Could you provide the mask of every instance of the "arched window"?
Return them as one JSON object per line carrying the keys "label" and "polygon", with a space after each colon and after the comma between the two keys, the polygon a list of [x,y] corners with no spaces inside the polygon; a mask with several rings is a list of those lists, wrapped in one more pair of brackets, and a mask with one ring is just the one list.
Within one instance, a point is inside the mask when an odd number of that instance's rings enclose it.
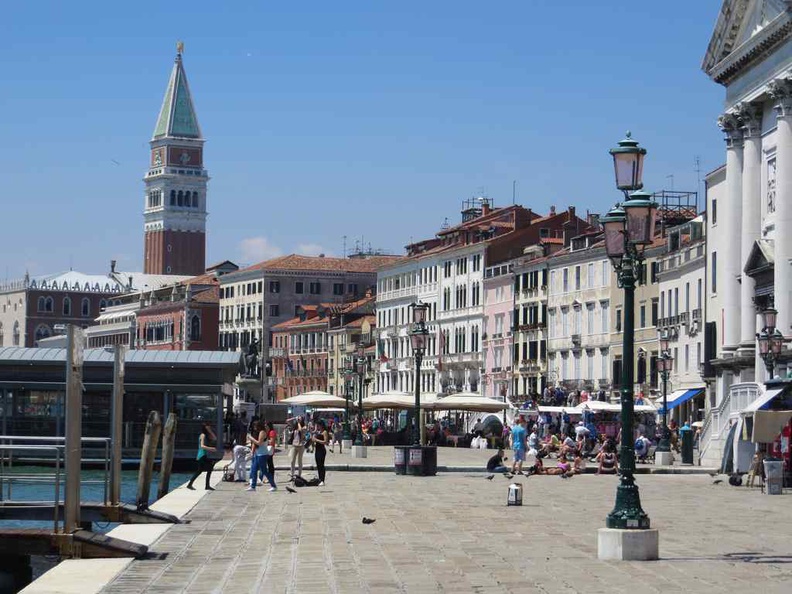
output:
{"label": "arched window", "polygon": [[87,298],[83,298],[81,304],[81,316],[86,317],[90,315],[90,300]]}
{"label": "arched window", "polygon": [[198,192],[193,192],[192,195],[192,206],[196,208],[199,206],[198,201]]}
{"label": "arched window", "polygon": [[183,192],[182,190],[178,191],[177,200],[177,205],[180,207],[184,205],[184,201]]}
{"label": "arched window", "polygon": [[52,335],[50,327],[46,325],[39,325],[36,329],[34,336],[36,346],[40,340],[48,337]]}
{"label": "arched window", "polygon": [[45,310],[46,301],[44,297],[40,296],[38,299],[38,303],[37,308],[38,312],[44,312]]}
{"label": "arched window", "polygon": [[45,299],[45,311],[48,312],[54,312],[54,300],[51,296],[47,296]]}
{"label": "arched window", "polygon": [[107,301],[104,299],[103,298],[100,302],[100,311],[104,310],[107,306]]}
{"label": "arched window", "polygon": [[170,205],[172,206],[176,205],[176,192],[175,190],[171,190],[170,195]]}
{"label": "arched window", "polygon": [[13,346],[19,346],[20,340],[19,322],[15,320],[13,328],[12,342]]}
{"label": "arched window", "polygon": [[201,340],[201,324],[200,319],[198,315],[193,315],[190,322],[190,340],[197,341]]}
{"label": "arched window", "polygon": [[72,306],[71,299],[67,296],[68,297],[64,297],[62,311],[64,316],[70,316],[72,313]]}

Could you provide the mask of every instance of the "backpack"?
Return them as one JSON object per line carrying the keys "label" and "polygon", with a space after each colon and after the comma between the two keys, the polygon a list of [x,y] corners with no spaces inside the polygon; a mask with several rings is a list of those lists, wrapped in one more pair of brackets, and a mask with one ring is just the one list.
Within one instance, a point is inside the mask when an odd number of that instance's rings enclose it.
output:
{"label": "backpack", "polygon": [[303,487],[308,486],[308,481],[306,481],[303,477],[299,476],[295,476],[294,479],[294,486],[297,487]]}

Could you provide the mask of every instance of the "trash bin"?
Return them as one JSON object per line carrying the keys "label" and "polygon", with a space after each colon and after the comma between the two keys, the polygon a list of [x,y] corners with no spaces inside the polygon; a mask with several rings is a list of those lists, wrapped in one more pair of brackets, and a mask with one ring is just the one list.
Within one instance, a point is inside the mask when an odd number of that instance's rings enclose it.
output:
{"label": "trash bin", "polygon": [[407,464],[406,474],[416,476],[434,476],[437,472],[437,450],[436,446],[408,446]]}
{"label": "trash bin", "polygon": [[514,483],[509,485],[507,499],[507,506],[522,506],[523,485],[518,483]]}
{"label": "trash bin", "polygon": [[396,475],[406,475],[406,463],[409,447],[410,446],[395,446],[393,455],[394,459],[394,467]]}
{"label": "trash bin", "polygon": [[765,459],[764,462],[764,469],[766,481],[766,495],[778,495],[782,494],[783,478],[783,462],[780,460]]}
{"label": "trash bin", "polygon": [[693,448],[693,431],[688,429],[689,430],[681,430],[680,432],[682,439],[681,454],[682,464],[688,464],[692,465],[694,463]]}

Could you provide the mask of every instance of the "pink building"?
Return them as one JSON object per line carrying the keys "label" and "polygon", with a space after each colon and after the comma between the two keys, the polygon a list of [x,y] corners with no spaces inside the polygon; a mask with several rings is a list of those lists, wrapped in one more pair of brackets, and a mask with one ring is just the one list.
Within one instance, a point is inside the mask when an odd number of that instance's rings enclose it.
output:
{"label": "pink building", "polygon": [[484,292],[484,317],[482,341],[484,365],[482,393],[486,396],[501,399],[512,396],[513,356],[513,329],[514,299],[512,265],[510,262],[486,268],[483,282]]}

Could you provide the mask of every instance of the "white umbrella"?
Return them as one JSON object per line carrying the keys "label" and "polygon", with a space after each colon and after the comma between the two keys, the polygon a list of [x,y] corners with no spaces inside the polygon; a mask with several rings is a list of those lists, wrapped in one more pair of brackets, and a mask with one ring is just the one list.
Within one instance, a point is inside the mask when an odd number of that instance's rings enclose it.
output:
{"label": "white umbrella", "polygon": [[[609,402],[595,401],[587,401],[580,404],[575,408],[570,410],[570,415],[574,412],[581,413],[585,409],[596,412],[621,412],[621,405]],[[657,409],[653,406],[649,405],[634,405],[634,412],[641,413],[657,413]]]}
{"label": "white umbrella", "polygon": [[[384,393],[371,395],[363,400],[363,410],[389,409],[413,409],[415,404],[415,395],[404,392],[400,392],[393,391]],[[433,409],[437,398],[436,394],[430,393],[420,394],[420,400],[421,408],[426,410]]]}
{"label": "white umbrella", "polygon": [[[344,407],[346,403],[345,399],[328,393],[323,391],[311,391],[282,400],[278,403],[293,405],[306,406],[317,408],[339,408]],[[350,399],[349,406],[354,407],[354,401]]]}
{"label": "white umbrella", "polygon": [[458,393],[437,400],[434,406],[435,410],[460,410],[482,412],[498,412],[508,408],[510,406],[505,402],[486,397],[473,393]]}

